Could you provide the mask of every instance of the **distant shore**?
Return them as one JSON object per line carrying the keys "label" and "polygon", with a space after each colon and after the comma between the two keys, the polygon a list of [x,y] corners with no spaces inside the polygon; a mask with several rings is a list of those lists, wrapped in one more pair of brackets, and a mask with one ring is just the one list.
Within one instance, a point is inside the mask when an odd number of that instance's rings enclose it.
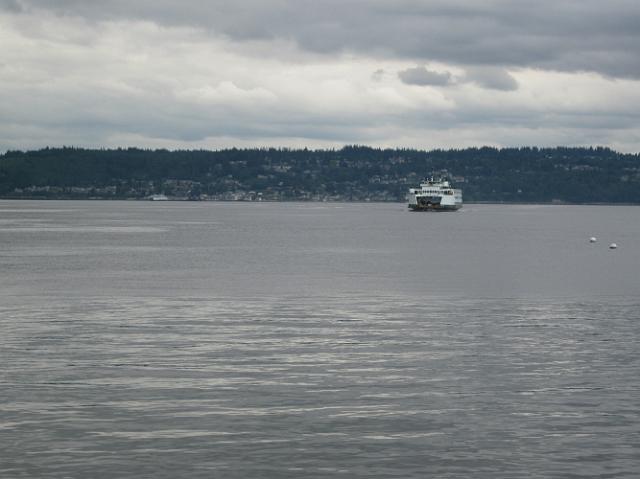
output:
{"label": "distant shore", "polygon": [[126,149],[47,148],[35,151],[10,151],[0,156],[0,197],[7,199],[42,199],[141,200],[164,195],[173,200],[367,202],[403,202],[409,188],[417,186],[426,177],[446,178],[455,187],[463,190],[465,203],[530,204],[640,204],[640,154],[622,154],[602,147],[565,148],[493,148],[489,147],[443,150],[380,149],[361,146],[347,146],[339,150],[244,149],[181,151]]}
{"label": "distant shore", "polygon": [[[155,200],[148,198],[114,198],[92,197],[85,198],[71,197],[32,197],[0,196],[0,201],[103,201],[112,202],[116,201],[131,202],[164,203],[182,203],[186,202],[193,203],[245,203],[249,204],[270,203],[300,203],[333,204],[345,203],[352,204],[394,204],[403,205],[407,203],[396,201],[366,200],[331,200],[297,199],[273,200],[269,199],[259,200],[198,199],[178,198],[169,197],[162,200]],[[465,201],[463,205],[515,205],[566,206],[640,206],[640,203],[626,202],[562,202],[558,201],[544,202],[524,202],[502,201]]]}

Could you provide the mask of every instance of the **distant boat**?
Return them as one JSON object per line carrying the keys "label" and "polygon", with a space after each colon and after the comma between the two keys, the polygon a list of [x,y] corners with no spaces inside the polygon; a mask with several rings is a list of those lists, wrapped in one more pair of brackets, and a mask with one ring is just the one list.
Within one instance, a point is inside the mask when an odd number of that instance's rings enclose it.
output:
{"label": "distant boat", "polygon": [[421,183],[419,188],[410,188],[408,196],[408,207],[413,211],[455,211],[461,208],[463,204],[462,199],[462,190],[453,188],[448,180],[430,178],[425,180]]}
{"label": "distant boat", "polygon": [[164,194],[161,194],[157,195],[152,195],[150,198],[151,201],[168,201],[169,198],[165,195]]}

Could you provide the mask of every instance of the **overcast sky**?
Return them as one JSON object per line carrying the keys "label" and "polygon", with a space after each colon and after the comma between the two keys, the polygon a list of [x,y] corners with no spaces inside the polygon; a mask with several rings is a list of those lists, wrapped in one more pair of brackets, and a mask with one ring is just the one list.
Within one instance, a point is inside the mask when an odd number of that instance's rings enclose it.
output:
{"label": "overcast sky", "polygon": [[130,146],[180,148],[218,148],[234,146],[338,147],[353,143],[392,147],[447,148],[484,145],[507,146],[603,145],[627,152],[640,152],[640,2],[636,0],[249,0],[100,0],[0,0],[0,150],[67,145],[98,147]]}

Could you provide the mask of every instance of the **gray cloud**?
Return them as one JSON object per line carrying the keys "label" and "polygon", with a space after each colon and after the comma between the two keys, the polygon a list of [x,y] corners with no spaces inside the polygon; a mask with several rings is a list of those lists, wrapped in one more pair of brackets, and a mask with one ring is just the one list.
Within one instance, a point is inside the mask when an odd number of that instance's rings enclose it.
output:
{"label": "gray cloud", "polygon": [[494,67],[476,67],[467,69],[466,81],[471,81],[485,88],[504,91],[512,91],[518,89],[518,84],[514,77],[503,69]]}
{"label": "gray cloud", "polygon": [[452,82],[452,75],[448,72],[444,72],[442,73],[429,70],[424,67],[414,67],[398,72],[398,76],[403,83],[411,85],[426,86],[432,85],[433,86],[446,86]]}
{"label": "gray cloud", "polygon": [[[525,2],[454,0],[431,1],[405,0],[245,0],[236,4],[227,1],[109,0],[94,2],[75,0],[0,0],[0,29],[4,45],[0,50],[0,149],[37,147],[46,145],[204,147],[270,145],[335,146],[351,142],[393,146],[446,147],[485,144],[588,144],[594,141],[637,151],[640,147],[640,81],[640,57],[636,53],[640,7],[631,1],[613,0],[605,5],[594,0]],[[415,88],[410,85],[459,86],[451,89]]]}
{"label": "gray cloud", "polygon": [[22,7],[18,0],[0,0],[0,11],[5,11],[17,13],[18,12],[22,12]]}
{"label": "gray cloud", "polygon": [[[640,41],[640,3],[635,0],[560,0],[540,0],[536,2],[516,2],[508,0],[455,0],[400,0],[392,2],[380,0],[245,0],[241,2],[185,0],[178,2],[171,0],[104,0],[100,2],[87,2],[83,0],[19,0],[24,9],[43,9],[66,15],[75,15],[94,20],[139,19],[166,25],[190,26],[225,35],[236,41],[285,39],[294,41],[301,49],[326,54],[345,51],[390,58],[446,62],[464,65],[527,67],[565,71],[592,71],[611,76],[640,78],[640,56],[635,53]],[[3,4],[15,7],[18,0],[3,0]]]}

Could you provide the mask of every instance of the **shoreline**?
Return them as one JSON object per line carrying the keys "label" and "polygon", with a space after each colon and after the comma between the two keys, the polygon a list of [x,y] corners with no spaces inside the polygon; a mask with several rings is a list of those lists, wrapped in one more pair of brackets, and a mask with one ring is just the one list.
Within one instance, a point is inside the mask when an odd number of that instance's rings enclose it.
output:
{"label": "shoreline", "polygon": [[[265,199],[260,201],[244,200],[208,199],[203,199],[193,200],[185,198],[168,198],[164,200],[154,200],[147,198],[104,198],[100,197],[84,198],[56,197],[52,198],[32,197],[6,197],[0,196],[0,201],[79,201],[132,202],[155,203],[209,203],[247,203],[251,204],[264,203],[311,203],[324,204],[328,203],[379,204],[391,204],[406,205],[406,202],[394,201],[372,200],[317,200],[303,199],[269,200]],[[498,201],[464,201],[463,208],[467,205],[514,205],[565,206],[640,206],[640,203],[624,202],[561,202],[557,201],[543,202],[520,202]]]}

